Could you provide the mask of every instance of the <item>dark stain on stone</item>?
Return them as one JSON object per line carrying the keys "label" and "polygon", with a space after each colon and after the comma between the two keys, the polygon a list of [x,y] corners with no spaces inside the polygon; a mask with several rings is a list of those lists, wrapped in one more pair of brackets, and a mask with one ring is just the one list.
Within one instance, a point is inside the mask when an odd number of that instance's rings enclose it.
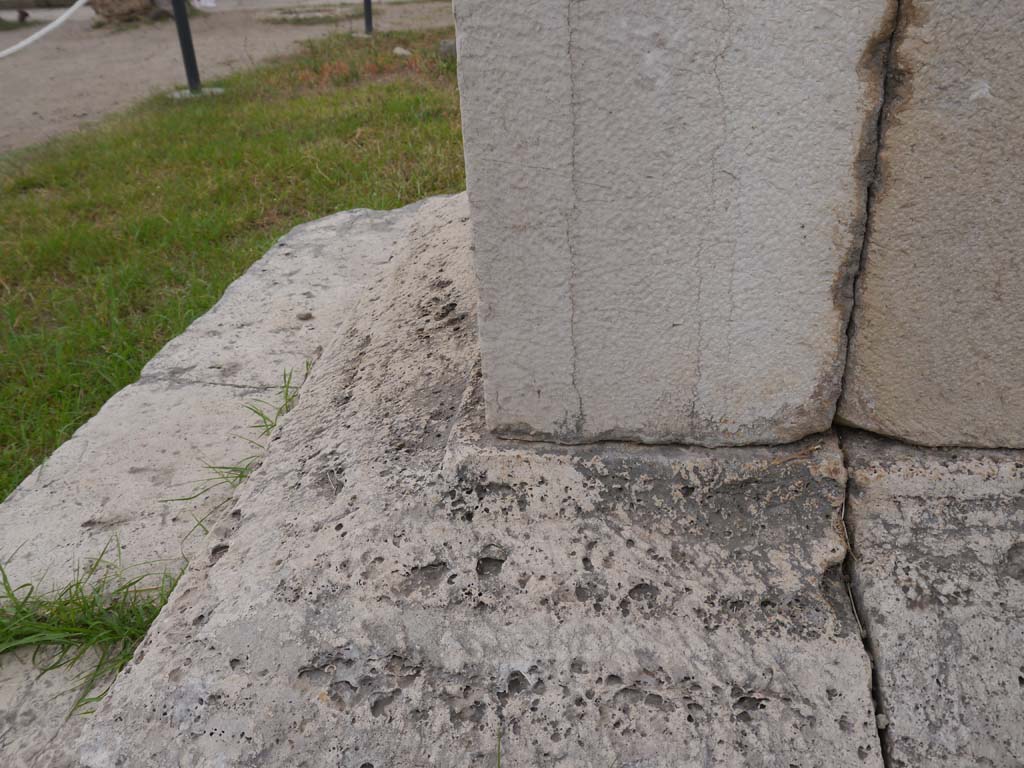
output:
{"label": "dark stain on stone", "polygon": [[[865,267],[870,244],[872,209],[876,200],[881,197],[885,172],[884,138],[887,126],[895,116],[895,104],[909,101],[911,76],[909,69],[899,66],[899,49],[910,18],[916,18],[912,0],[890,0],[881,28],[872,36],[863,52],[857,68],[859,78],[868,86],[867,97],[872,105],[863,118],[857,151],[852,169],[857,188],[863,190],[851,226],[851,234],[844,267],[837,274],[832,287],[833,299],[843,318],[840,342],[838,390],[829,389],[828,394],[836,403],[846,388],[843,383],[848,365],[850,341],[856,330],[857,294]],[[823,382],[818,385],[824,395]]]}
{"label": "dark stain on stone", "polygon": [[1004,556],[1003,569],[1004,573],[1009,577],[1018,581],[1024,582],[1024,540],[1011,545]]}

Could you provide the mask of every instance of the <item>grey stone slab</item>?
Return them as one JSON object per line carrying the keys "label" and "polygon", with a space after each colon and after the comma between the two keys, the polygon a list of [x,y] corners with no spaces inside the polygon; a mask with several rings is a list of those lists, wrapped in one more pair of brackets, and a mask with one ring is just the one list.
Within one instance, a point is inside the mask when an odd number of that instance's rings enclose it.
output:
{"label": "grey stone slab", "polygon": [[80,669],[59,668],[40,677],[38,668],[33,662],[31,648],[0,654],[0,759],[3,768],[43,768],[54,764],[54,746],[73,742],[80,732],[86,715],[69,716],[77,698]]}
{"label": "grey stone slab", "polygon": [[243,407],[247,400],[274,397],[273,391],[165,381],[148,381],[129,386],[112,397],[97,414],[64,443],[18,487],[0,507],[4,565],[14,583],[36,583],[44,588],[65,583],[76,565],[85,564],[109,546],[108,557],[130,564],[152,563],[155,570],[177,570],[182,554],[193,555],[204,537],[196,527],[196,522],[230,497],[231,488],[221,487],[193,501],[166,501],[195,494],[210,474],[203,464],[232,465],[253,454],[254,447],[233,435],[244,435],[252,418]]}
{"label": "grey stone slab", "polygon": [[481,296],[480,330],[488,424],[504,435],[572,442],[608,439],[713,445],[787,442],[830,427],[841,383],[853,273],[859,259],[882,79],[880,56],[894,17],[886,0],[822,0],[731,2],[549,0],[527,3],[456,0],[460,85],[468,183]]}
{"label": "grey stone slab", "polygon": [[223,556],[191,568],[135,660],[84,732],[68,761],[82,766],[443,766],[494,765],[499,745],[506,765],[776,766],[880,766],[868,662],[837,569],[846,551],[840,523],[846,476],[834,436],[817,437],[779,448],[709,449],[613,445],[575,448],[499,441],[484,432],[475,325],[475,299],[465,199],[424,204],[410,238],[409,253],[384,283],[369,288],[351,325],[324,354],[265,462],[238,497],[239,524],[220,538]]}
{"label": "grey stone slab", "polygon": [[987,766],[991,768],[1014,768],[1024,764],[1024,456],[1024,451],[948,450],[916,448],[862,434],[849,434],[842,438],[851,481],[846,515],[854,550],[853,575],[878,672],[892,768]]}
{"label": "grey stone slab", "polygon": [[395,245],[403,240],[415,205],[393,211],[356,210],[341,212],[294,228],[229,288],[214,307],[195,321],[185,333],[170,341],[144,369],[141,376],[267,387],[280,386],[283,372],[292,371],[296,380],[301,380],[307,360],[315,359],[319,349],[337,330],[359,292],[395,254]]}
{"label": "grey stone slab", "polygon": [[80,691],[82,673],[86,671],[88,662],[95,662],[97,656],[87,655],[80,667],[57,669],[40,676],[38,667],[33,661],[33,649],[23,649],[0,654],[0,763],[6,768],[45,768],[61,764],[54,759],[62,744],[73,743],[80,733],[89,714],[71,715]]}
{"label": "grey stone slab", "polygon": [[1024,63],[1019,50],[1024,33],[1024,5],[1014,0],[987,0],[971,3],[904,0],[880,154],[880,177],[873,200],[869,242],[859,283],[849,362],[839,416],[843,422],[919,444],[1024,448],[1024,219],[1024,155]]}
{"label": "grey stone slab", "polygon": [[[190,495],[208,484],[211,474],[203,464],[235,465],[260,452],[244,439],[258,437],[249,427],[255,419],[243,406],[259,399],[277,405],[282,370],[295,369],[294,384],[301,385],[305,367],[336,334],[361,289],[409,244],[406,232],[417,206],[390,212],[350,211],[296,228],[230,287],[218,304],[171,343],[144,369],[141,380],[118,393],[14,491],[0,507],[0,555],[14,586],[32,582],[40,589],[67,584],[73,572],[101,554],[126,566],[130,575],[178,573],[186,558],[194,565],[216,557],[205,531],[231,527],[237,518],[231,505],[232,489],[222,485],[191,501],[166,501]],[[47,766],[56,762],[55,752],[70,743],[85,721],[79,717],[64,721],[75,698],[67,694],[77,673],[52,673],[37,679],[26,652],[18,658],[0,655],[0,751],[4,768]]]}

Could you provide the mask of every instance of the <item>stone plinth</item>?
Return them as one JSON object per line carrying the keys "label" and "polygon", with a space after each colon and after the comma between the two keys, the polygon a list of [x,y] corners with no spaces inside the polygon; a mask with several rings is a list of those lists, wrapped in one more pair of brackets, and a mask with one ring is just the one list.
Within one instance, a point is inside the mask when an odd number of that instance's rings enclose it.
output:
{"label": "stone plinth", "polygon": [[881,0],[719,3],[546,0],[532,3],[456,0],[463,124],[481,304],[480,325],[488,425],[502,435],[575,442],[609,439],[713,445],[784,442],[828,428],[840,390],[852,275],[861,247],[867,172],[872,164],[881,79],[879,51],[887,41],[891,13]]}
{"label": "stone plinth", "polygon": [[1024,448],[1024,153],[1024,60],[1020,52],[1024,31],[1024,5],[1016,0],[999,0],[970,4],[916,0],[902,3],[902,20],[884,119],[878,184],[873,201],[869,242],[859,283],[848,370],[839,416],[846,423],[920,444]]}

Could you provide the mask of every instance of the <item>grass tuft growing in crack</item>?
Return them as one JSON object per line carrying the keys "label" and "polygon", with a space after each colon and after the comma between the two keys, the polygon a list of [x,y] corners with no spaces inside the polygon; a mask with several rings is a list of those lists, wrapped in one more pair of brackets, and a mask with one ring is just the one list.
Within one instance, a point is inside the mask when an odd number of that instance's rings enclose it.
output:
{"label": "grass tuft growing in crack", "polygon": [[31,661],[41,675],[59,669],[83,668],[72,690],[77,694],[68,716],[92,713],[92,706],[106,695],[116,674],[130,661],[137,647],[174,589],[183,571],[180,567],[172,572],[130,574],[140,567],[125,568],[119,560],[107,559],[110,549],[121,549],[115,539],[95,558],[77,569],[68,584],[43,593],[33,583],[14,586],[5,567],[0,563],[0,653],[31,649]]}
{"label": "grass tuft growing in crack", "polygon": [[[176,501],[190,501],[200,498],[221,487],[236,488],[250,476],[254,470],[260,466],[268,446],[256,439],[237,434],[232,435],[252,446],[256,452],[228,465],[204,463],[202,468],[209,474],[196,482],[195,489],[190,495],[160,500],[165,502]],[[274,404],[264,400],[255,400],[243,405],[256,418],[256,422],[249,425],[259,438],[267,438],[278,425],[281,418],[293,408],[298,396],[299,385],[294,384],[292,371],[288,370],[282,373],[282,383],[278,388],[280,401]],[[226,499],[205,516],[195,519],[196,524],[188,535],[197,530],[207,533],[205,520],[231,499]],[[311,363],[307,360],[304,381],[311,369]]]}
{"label": "grass tuft growing in crack", "polygon": [[[280,418],[291,410],[297,398],[298,386],[292,384],[292,370],[283,372],[282,379],[282,384],[279,388],[281,402],[275,405],[263,400],[258,400],[245,404],[245,408],[257,417],[257,423],[250,426],[262,437],[268,436],[276,427]],[[310,367],[307,365],[307,375]]]}
{"label": "grass tuft growing in crack", "polygon": [[[58,669],[85,668],[73,683],[76,697],[68,715],[92,713],[92,706],[105,696],[118,672],[127,664],[184,573],[184,564],[169,572],[140,572],[146,565],[125,567],[120,560],[107,557],[111,551],[120,553],[120,543],[114,538],[86,566],[77,568],[67,584],[47,592],[28,582],[15,587],[4,565],[0,562],[0,654],[31,648],[31,661],[41,675]],[[184,501],[198,498],[221,486],[238,487],[260,465],[268,445],[242,435],[234,435],[255,447],[256,452],[231,465],[204,464],[209,475],[201,480],[195,494],[165,501]],[[283,373],[277,403],[259,400],[244,404],[247,411],[257,418],[249,427],[260,438],[269,437],[283,416],[295,406],[299,389],[290,370]],[[208,533],[205,521],[230,498],[196,520],[185,540],[197,530]],[[308,376],[313,363],[307,360],[304,379]]]}

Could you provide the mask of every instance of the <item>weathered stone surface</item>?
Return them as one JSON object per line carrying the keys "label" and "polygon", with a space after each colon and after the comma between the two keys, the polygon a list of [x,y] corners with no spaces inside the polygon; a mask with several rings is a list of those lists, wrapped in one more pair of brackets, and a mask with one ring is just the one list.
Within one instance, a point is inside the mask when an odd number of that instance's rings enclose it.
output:
{"label": "weathered stone surface", "polygon": [[350,328],[325,352],[262,466],[235,500],[241,519],[222,539],[223,557],[191,568],[135,660],[87,728],[72,759],[85,766],[276,765],[391,767],[493,765],[500,741],[504,765],[773,766],[880,766],[867,662],[850,606],[835,572],[845,553],[840,520],[846,477],[834,437],[818,437],[780,448],[710,449],[613,445],[574,448],[498,441],[483,430],[467,213],[462,197],[421,208],[409,258],[397,266],[389,282],[369,289]]}
{"label": "weathered stone surface", "polygon": [[523,3],[456,0],[460,81],[468,179],[481,298],[480,326],[488,424],[502,434],[571,442],[611,439],[715,445],[786,442],[829,428],[840,388],[852,273],[859,254],[881,83],[878,50],[887,40],[891,4],[882,0],[719,3],[656,0],[622,3],[557,0]]}
{"label": "weathered stone surface", "polygon": [[64,580],[75,563],[97,554],[116,535],[125,562],[138,563],[179,557],[179,545],[200,518],[228,497],[223,487],[196,501],[167,503],[160,500],[190,495],[209,474],[203,463],[230,465],[253,453],[253,446],[234,435],[253,436],[244,428],[255,420],[243,405],[259,398],[276,404],[284,371],[293,371],[293,384],[301,384],[307,362],[314,362],[352,308],[357,295],[404,245],[418,204],[395,212],[349,211],[296,227],[227,290],[218,304],[167,345],[143,370],[140,382],[122,390],[35,471],[0,506],[4,536],[1,556],[13,581]]}
{"label": "weathered stone surface", "polygon": [[55,745],[59,748],[65,743],[73,743],[84,723],[84,716],[68,717],[77,699],[82,669],[60,668],[41,676],[38,668],[33,662],[31,648],[5,653],[0,658],[0,764],[7,768],[47,768],[55,764]]}
{"label": "weathered stone surface", "polygon": [[142,372],[142,379],[172,377],[177,381],[197,381],[248,386],[279,387],[283,371],[292,370],[297,382],[303,377],[305,362],[315,356],[317,349],[331,339],[350,310],[356,296],[405,243],[409,227],[420,202],[394,211],[349,210],[295,227],[228,289],[218,303],[189,327],[188,332],[170,341]]}
{"label": "weathered stone surface", "polygon": [[252,420],[242,406],[248,400],[275,397],[272,389],[243,389],[203,384],[181,384],[167,380],[136,383],[122,390],[28,477],[0,507],[5,567],[15,584],[42,581],[45,587],[65,583],[76,564],[85,563],[111,543],[110,557],[122,556],[126,563],[153,563],[156,570],[176,570],[183,551],[193,555],[203,536],[187,537],[197,521],[230,496],[230,489],[217,488],[204,498],[171,503],[167,499],[192,495],[210,474],[203,461],[228,466],[253,453],[253,447],[231,434],[245,434],[245,425]]}
{"label": "weathered stone surface", "polygon": [[[214,557],[202,527],[214,527],[220,512],[231,525],[230,488],[223,485],[194,500],[169,502],[165,499],[192,495],[210,475],[204,464],[230,465],[254,454],[254,447],[236,436],[254,436],[245,428],[255,420],[242,406],[259,398],[277,404],[282,371],[294,368],[294,384],[302,383],[305,362],[314,360],[352,307],[357,292],[408,243],[406,232],[417,206],[391,212],[350,211],[296,228],[228,290],[217,306],[169,344],[144,370],[141,380],[118,393],[12,493],[0,507],[0,556],[14,585],[33,582],[41,588],[66,584],[74,568],[101,554],[135,568],[130,575],[179,571],[184,556],[195,562]],[[58,694],[72,688],[75,674],[51,673],[37,680],[28,653],[0,656],[0,752],[4,768],[51,765],[54,747],[73,739],[83,719],[65,720],[75,697]]]}
{"label": "weathered stone surface", "polygon": [[1024,765],[1024,458],[1021,451],[943,450],[915,448],[858,433],[842,438],[850,475],[850,497],[846,513],[854,552],[853,583],[876,662],[893,768],[984,766],[1010,768]]}
{"label": "weathered stone surface", "polygon": [[904,0],[880,155],[881,176],[873,199],[869,243],[858,289],[848,372],[839,414],[844,422],[920,444],[1024,447],[1024,221],[1024,162],[1018,148],[1024,145],[1024,63],[1019,52],[1024,30],[1024,4],[1010,0],[994,0],[965,4],[927,0]]}

